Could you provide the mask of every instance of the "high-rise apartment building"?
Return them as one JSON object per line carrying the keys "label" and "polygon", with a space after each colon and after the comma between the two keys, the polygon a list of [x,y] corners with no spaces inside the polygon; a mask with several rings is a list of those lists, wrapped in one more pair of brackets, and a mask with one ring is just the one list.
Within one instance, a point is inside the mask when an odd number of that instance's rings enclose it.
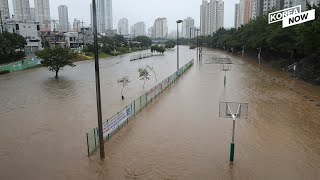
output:
{"label": "high-rise apartment building", "polygon": [[284,3],[283,8],[287,8],[299,5],[301,5],[301,10],[304,11],[305,11],[306,7],[306,0],[284,0]]}
{"label": "high-rise apartment building", "polygon": [[236,29],[240,27],[241,26],[240,21],[240,3],[236,3],[238,4],[235,4],[235,11],[234,22],[234,26]]}
{"label": "high-rise apartment building", "polygon": [[270,12],[275,11],[282,9],[283,9],[284,1],[285,0],[264,0],[263,10],[263,14],[266,14]]}
{"label": "high-rise apartment building", "polygon": [[165,18],[157,18],[154,23],[153,30],[153,38],[167,38],[168,34],[168,32],[167,19]]}
{"label": "high-rise apartment building", "polygon": [[153,27],[149,27],[151,28],[148,28],[148,32],[147,36],[151,38],[153,37]]}
{"label": "high-rise apartment building", "polygon": [[243,5],[242,4],[243,12],[243,24],[246,24],[251,20],[252,16],[252,0],[243,0],[241,1]]}
{"label": "high-rise apartment building", "polygon": [[30,8],[30,21],[32,22],[36,22],[36,19],[35,8]]}
{"label": "high-rise apartment building", "polygon": [[131,34],[133,37],[140,36],[145,36],[146,34],[146,27],[144,22],[139,22],[137,23],[132,26],[131,26],[130,30]]}
{"label": "high-rise apartment building", "polygon": [[97,27],[98,33],[106,33],[106,30],[112,30],[113,28],[113,24],[112,7],[112,0],[98,0],[97,3]]}
{"label": "high-rise apartment building", "polygon": [[30,21],[31,16],[30,13],[30,7],[29,0],[12,0],[13,4],[14,18],[19,21]]}
{"label": "high-rise apartment building", "polygon": [[58,5],[59,21],[59,30],[65,32],[69,31],[69,27],[68,14],[68,9],[66,5],[60,5],[59,7]]}
{"label": "high-rise apartment building", "polygon": [[129,29],[128,20],[127,18],[123,18],[119,20],[118,25],[118,34],[123,35],[128,35],[129,33]]}
{"label": "high-rise apartment building", "polygon": [[194,19],[190,17],[189,17],[185,19],[184,19],[182,23],[182,35],[180,36],[187,38],[192,38],[191,31],[192,28],[194,28]]}
{"label": "high-rise apartment building", "polygon": [[220,28],[223,27],[224,21],[224,4],[223,0],[211,0],[209,3],[207,0],[203,0],[202,3],[202,5],[200,7],[200,25],[201,35],[210,35],[215,32]]}
{"label": "high-rise apartment building", "polygon": [[0,0],[0,8],[2,21],[3,21],[7,18],[10,18],[9,9],[8,0]]}
{"label": "high-rise apartment building", "polygon": [[220,28],[222,28],[224,24],[224,2],[223,0],[219,0],[217,1],[216,2],[216,14],[217,12],[216,18],[217,16],[216,23],[216,27],[215,27],[217,31]]}
{"label": "high-rise apartment building", "polygon": [[34,0],[35,11],[36,17],[36,21],[39,22],[41,28],[47,27],[49,26],[51,21],[50,14],[50,5],[49,0]]}
{"label": "high-rise apartment building", "polygon": [[80,32],[80,26],[81,28],[80,24],[81,26],[81,21],[75,18],[73,24],[73,31],[76,32]]}
{"label": "high-rise apartment building", "polygon": [[256,17],[263,15],[263,9],[264,1],[266,0],[252,0],[252,6],[251,4],[252,9],[251,16],[252,19],[256,19]]}

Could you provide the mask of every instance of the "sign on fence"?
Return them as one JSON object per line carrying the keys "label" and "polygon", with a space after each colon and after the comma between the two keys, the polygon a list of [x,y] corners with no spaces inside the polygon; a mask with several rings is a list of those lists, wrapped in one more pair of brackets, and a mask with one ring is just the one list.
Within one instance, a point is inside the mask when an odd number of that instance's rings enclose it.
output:
{"label": "sign on fence", "polygon": [[115,130],[129,118],[133,115],[133,109],[132,104],[126,108],[116,115],[108,121],[103,124],[103,132],[104,138],[105,138]]}
{"label": "sign on fence", "polygon": [[161,92],[162,88],[162,83],[161,83],[157,85],[151,89],[147,92],[147,97],[148,101],[149,101],[155,97],[155,96]]}
{"label": "sign on fence", "polygon": [[165,89],[169,84],[170,83],[169,78],[166,78],[162,83],[162,89]]}

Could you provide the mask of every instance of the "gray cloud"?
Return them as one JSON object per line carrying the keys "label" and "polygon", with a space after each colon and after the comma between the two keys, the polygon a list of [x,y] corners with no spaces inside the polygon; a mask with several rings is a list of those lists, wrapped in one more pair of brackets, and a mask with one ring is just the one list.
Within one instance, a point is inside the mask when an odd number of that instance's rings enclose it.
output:
{"label": "gray cloud", "polygon": [[[154,21],[158,17],[165,17],[168,19],[168,23],[169,31],[174,30],[176,26],[174,22],[178,19],[183,19],[187,17],[191,17],[195,19],[196,26],[199,26],[200,22],[200,5],[202,2],[202,0],[113,0],[113,9],[114,27],[115,29],[119,19],[124,17],[129,19],[129,24],[131,25],[135,23],[140,21],[144,21],[148,28],[152,26]],[[51,15],[53,19],[58,19],[58,6],[63,4],[68,6],[69,16],[69,20],[72,25],[74,17],[75,18],[85,21],[87,25],[90,24],[90,6],[91,0],[50,0],[51,10]],[[234,21],[234,4],[240,1],[238,0],[224,0],[225,4],[225,20],[224,25],[226,28],[233,27]],[[13,13],[12,8],[12,2],[13,1],[9,0],[11,14]],[[32,7],[34,5],[33,0],[29,0]]]}

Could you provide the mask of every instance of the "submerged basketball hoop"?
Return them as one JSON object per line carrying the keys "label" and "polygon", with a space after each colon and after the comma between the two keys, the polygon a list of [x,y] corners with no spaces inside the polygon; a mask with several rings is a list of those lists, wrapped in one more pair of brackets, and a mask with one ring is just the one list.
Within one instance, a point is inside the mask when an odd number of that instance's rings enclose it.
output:
{"label": "submerged basketball hoop", "polygon": [[220,67],[220,71],[224,71],[225,72],[224,81],[224,86],[226,86],[226,73],[227,71],[231,71],[232,65],[230,64],[221,64]]}
{"label": "submerged basketball hoop", "polygon": [[237,118],[240,119],[247,119],[248,113],[248,103],[229,102],[220,102],[219,105],[219,117],[228,118],[232,118],[233,120],[233,129],[231,145],[230,152],[230,161],[233,162],[234,160],[234,150],[235,146],[234,142],[235,128],[235,121]]}

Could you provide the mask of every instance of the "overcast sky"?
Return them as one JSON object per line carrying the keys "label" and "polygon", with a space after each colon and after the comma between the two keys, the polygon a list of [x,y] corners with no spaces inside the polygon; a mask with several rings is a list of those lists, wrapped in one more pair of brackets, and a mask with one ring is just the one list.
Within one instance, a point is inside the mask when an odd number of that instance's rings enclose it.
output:
{"label": "overcast sky", "polygon": [[[114,23],[113,25],[116,30],[119,18],[129,18],[129,26],[130,26],[137,22],[142,21],[146,23],[147,29],[153,25],[155,19],[159,17],[167,17],[168,23],[169,31],[175,30],[176,26],[175,21],[178,19],[183,19],[189,17],[195,18],[195,25],[198,26],[200,25],[200,6],[203,0],[113,0],[113,17]],[[68,5],[68,11],[70,24],[72,24],[74,18],[82,20],[88,25],[90,24],[90,4],[93,0],[50,0],[51,15],[53,19],[58,19],[58,5]],[[227,28],[234,26],[234,5],[240,1],[238,0],[224,0],[224,5],[225,9],[224,16],[224,26]],[[10,8],[10,13],[13,14],[12,5],[12,0],[9,0]],[[34,0],[29,0],[31,7],[34,7]]]}

